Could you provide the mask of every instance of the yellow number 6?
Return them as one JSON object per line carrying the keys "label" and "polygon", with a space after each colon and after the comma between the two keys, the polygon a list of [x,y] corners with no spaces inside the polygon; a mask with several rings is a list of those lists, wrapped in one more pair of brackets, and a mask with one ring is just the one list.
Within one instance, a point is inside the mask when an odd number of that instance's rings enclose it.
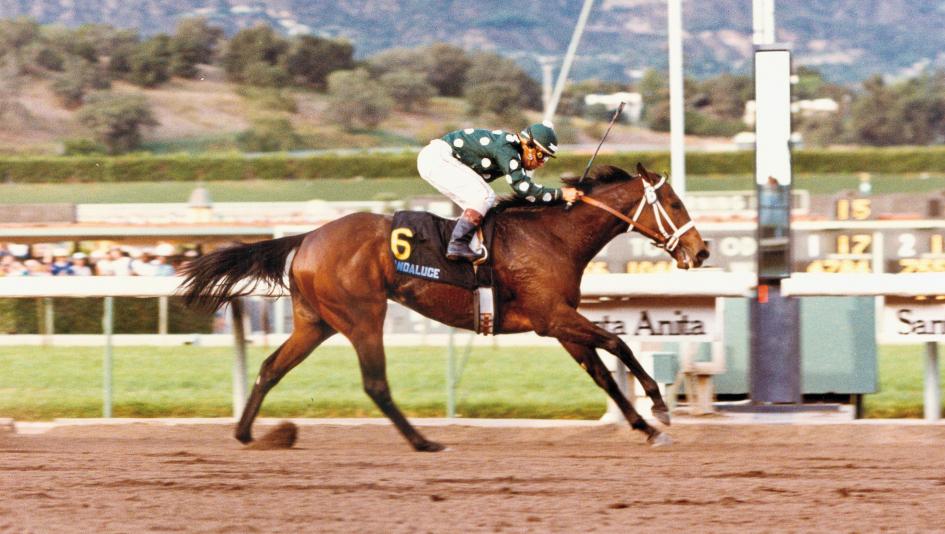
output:
{"label": "yellow number 6", "polygon": [[414,234],[411,229],[403,227],[392,230],[391,237],[391,249],[395,258],[399,260],[405,260],[410,257],[412,250],[409,242],[403,237],[412,238]]}

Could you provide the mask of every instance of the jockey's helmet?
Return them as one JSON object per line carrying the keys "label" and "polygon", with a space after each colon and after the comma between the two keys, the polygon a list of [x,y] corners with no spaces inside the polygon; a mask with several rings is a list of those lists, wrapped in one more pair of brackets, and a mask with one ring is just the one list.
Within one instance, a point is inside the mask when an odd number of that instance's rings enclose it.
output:
{"label": "jockey's helmet", "polygon": [[552,124],[546,120],[545,122],[533,124],[525,129],[520,133],[520,137],[525,141],[536,146],[548,157],[555,157],[558,147],[558,139]]}

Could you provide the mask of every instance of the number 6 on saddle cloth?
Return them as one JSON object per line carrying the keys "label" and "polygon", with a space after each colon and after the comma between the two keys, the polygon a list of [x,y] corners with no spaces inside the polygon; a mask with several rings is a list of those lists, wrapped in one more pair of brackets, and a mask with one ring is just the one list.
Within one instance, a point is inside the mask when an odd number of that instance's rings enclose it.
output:
{"label": "number 6 on saddle cloth", "polygon": [[494,229],[494,217],[487,217],[470,246],[474,250],[481,246],[486,252],[485,258],[475,264],[451,261],[446,258],[446,250],[456,220],[443,218],[428,212],[414,211],[396,211],[393,217],[389,249],[398,275],[414,277],[436,283],[443,283],[474,291],[474,309],[469,311],[475,316],[475,329],[477,333],[492,335],[497,316],[494,302],[492,265],[487,246],[491,242]]}

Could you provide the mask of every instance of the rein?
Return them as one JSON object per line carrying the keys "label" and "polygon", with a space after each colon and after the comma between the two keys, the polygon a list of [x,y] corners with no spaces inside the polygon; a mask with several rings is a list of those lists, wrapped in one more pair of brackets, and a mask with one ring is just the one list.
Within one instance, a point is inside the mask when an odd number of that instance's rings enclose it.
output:
{"label": "rein", "polygon": [[[667,182],[665,176],[654,186],[641,177],[644,184],[644,197],[638,205],[632,218],[589,196],[580,197],[581,201],[607,212],[630,225],[628,231],[636,230],[646,237],[652,240],[656,246],[664,248],[671,253],[678,246],[681,236],[694,226],[694,222],[690,220],[682,226],[677,228],[659,201],[655,192]],[[647,204],[653,207],[654,217],[660,233],[644,226],[637,226],[636,222],[639,218]],[[673,231],[672,235],[664,228],[664,221]]]}

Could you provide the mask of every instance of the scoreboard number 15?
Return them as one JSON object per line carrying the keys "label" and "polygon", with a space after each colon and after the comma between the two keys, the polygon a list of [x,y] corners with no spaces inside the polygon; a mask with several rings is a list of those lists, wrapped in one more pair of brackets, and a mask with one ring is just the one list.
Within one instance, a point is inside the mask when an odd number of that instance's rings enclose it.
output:
{"label": "scoreboard number 15", "polygon": [[836,201],[836,220],[868,220],[872,214],[871,205],[871,199],[867,198],[843,198]]}

